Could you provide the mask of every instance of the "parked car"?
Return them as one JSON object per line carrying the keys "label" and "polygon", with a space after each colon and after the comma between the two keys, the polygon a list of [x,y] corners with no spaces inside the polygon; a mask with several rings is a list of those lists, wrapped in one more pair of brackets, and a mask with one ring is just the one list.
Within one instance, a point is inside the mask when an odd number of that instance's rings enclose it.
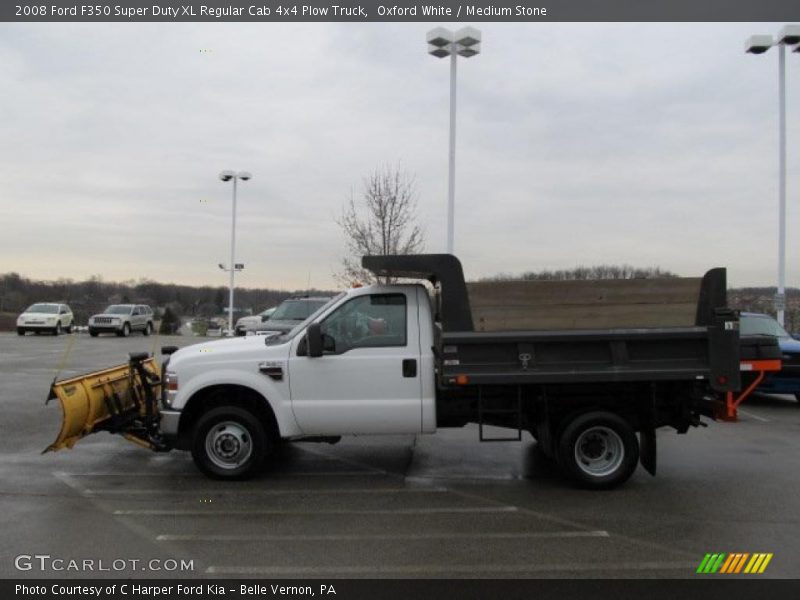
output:
{"label": "parked car", "polygon": [[762,384],[757,388],[758,392],[781,394],[792,394],[800,402],[800,341],[795,339],[772,317],[765,314],[744,312],[740,316],[740,336],[746,336],[763,335],[777,338],[782,354],[782,367],[780,371],[767,376]]}
{"label": "parked car", "polygon": [[24,336],[29,330],[38,333],[45,331],[58,335],[63,331],[72,333],[74,317],[69,305],[57,303],[35,303],[26,309],[17,319],[17,335]]}
{"label": "parked car", "polygon": [[92,337],[96,337],[100,333],[113,333],[121,337],[126,337],[133,331],[140,331],[146,336],[153,332],[153,312],[148,305],[118,304],[107,307],[103,313],[91,316],[89,320],[89,332]]}
{"label": "parked car", "polygon": [[255,333],[262,335],[269,335],[282,334],[289,331],[331,300],[331,297],[324,297],[294,296],[281,303],[270,316],[268,320],[256,326]]}
{"label": "parked car", "polygon": [[241,317],[236,323],[234,328],[236,336],[242,336],[247,335],[248,332],[255,332],[257,326],[261,325],[261,323],[266,322],[275,311],[277,307],[271,307],[255,315]]}

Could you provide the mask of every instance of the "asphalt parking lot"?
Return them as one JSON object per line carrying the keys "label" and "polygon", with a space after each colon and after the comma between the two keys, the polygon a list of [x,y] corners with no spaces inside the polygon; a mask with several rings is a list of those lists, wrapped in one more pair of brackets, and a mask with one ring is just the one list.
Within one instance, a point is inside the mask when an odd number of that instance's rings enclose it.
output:
{"label": "asphalt parking lot", "polygon": [[[576,490],[535,453],[535,442],[480,444],[475,427],[443,431],[435,435],[347,438],[337,445],[287,444],[276,464],[254,481],[231,483],[210,481],[198,473],[187,453],[154,454],[103,432],[65,452],[40,454],[59,432],[59,404],[44,405],[50,383],[63,361],[61,378],[126,361],[128,351],[150,351],[167,344],[186,345],[197,340],[190,337],[148,337],[28,336],[0,333],[0,401],[3,411],[0,441],[0,577],[370,577],[663,577],[692,578],[705,553],[764,552],[775,554],[762,578],[800,576],[800,407],[793,397],[761,396],[747,401],[737,423],[714,423],[681,436],[666,430],[659,431],[659,475],[653,479],[640,468],[625,487],[603,493]],[[54,570],[53,560],[91,561],[94,571]],[[17,570],[20,555],[50,555],[27,570]],[[192,570],[163,570],[181,562],[191,562]],[[100,558],[109,571],[98,571]]]}

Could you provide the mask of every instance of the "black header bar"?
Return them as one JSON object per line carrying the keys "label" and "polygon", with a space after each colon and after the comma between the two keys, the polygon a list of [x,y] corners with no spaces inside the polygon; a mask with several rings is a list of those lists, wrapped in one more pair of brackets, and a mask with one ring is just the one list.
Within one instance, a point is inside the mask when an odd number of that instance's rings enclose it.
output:
{"label": "black header bar", "polygon": [[650,22],[771,22],[800,21],[800,1],[796,0],[487,0],[481,1],[455,0],[199,0],[12,0],[0,3],[0,21],[9,22],[438,22]]}

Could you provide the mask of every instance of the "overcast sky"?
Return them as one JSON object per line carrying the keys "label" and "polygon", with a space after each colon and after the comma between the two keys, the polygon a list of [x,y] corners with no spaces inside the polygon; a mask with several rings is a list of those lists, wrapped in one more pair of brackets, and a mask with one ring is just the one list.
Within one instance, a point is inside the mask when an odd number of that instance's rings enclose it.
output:
{"label": "overcast sky", "polygon": [[[247,266],[236,282],[245,287],[330,288],[345,242],[334,220],[351,189],[380,164],[399,164],[418,178],[420,220],[426,230],[428,251],[445,250],[449,91],[448,62],[426,55],[425,34],[434,24],[188,24],[1,24],[0,40],[0,272],[14,271],[36,279],[103,277],[107,280],[150,279],[192,284],[227,285],[216,264],[229,262],[231,187],[216,178],[221,169],[250,170],[255,178],[240,185],[236,259]],[[744,40],[753,33],[776,33],[783,24],[508,24],[482,23],[482,54],[459,62],[456,209],[456,251],[469,277],[603,263],[659,266],[692,277],[714,266],[728,266],[730,285],[775,285],[777,268],[777,51],[754,57],[743,52]],[[800,54],[787,54],[789,147],[787,285],[800,286]]]}

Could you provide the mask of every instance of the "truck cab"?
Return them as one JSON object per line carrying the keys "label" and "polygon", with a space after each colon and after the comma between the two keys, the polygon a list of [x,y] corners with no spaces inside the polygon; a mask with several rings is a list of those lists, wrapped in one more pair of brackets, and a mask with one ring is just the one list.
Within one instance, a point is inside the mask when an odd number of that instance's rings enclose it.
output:
{"label": "truck cab", "polygon": [[[224,478],[248,475],[261,461],[257,458],[280,439],[329,438],[353,434],[393,434],[433,432],[436,426],[432,307],[426,288],[420,284],[358,287],[336,297],[287,334],[271,337],[253,336],[194,345],[174,352],[164,364],[164,404],[161,410],[161,431],[179,447],[191,450],[199,467],[208,475]],[[315,324],[322,343],[320,354],[309,352],[308,327]]]}

